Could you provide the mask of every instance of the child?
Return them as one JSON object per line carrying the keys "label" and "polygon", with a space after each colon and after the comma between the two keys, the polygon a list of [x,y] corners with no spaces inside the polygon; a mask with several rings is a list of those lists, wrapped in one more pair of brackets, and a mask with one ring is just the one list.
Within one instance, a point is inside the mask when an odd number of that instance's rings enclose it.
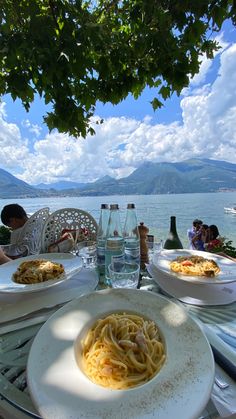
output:
{"label": "child", "polygon": [[17,244],[19,236],[21,232],[24,225],[28,219],[27,213],[25,212],[24,208],[17,204],[10,204],[3,207],[1,214],[1,220],[3,224],[11,228],[11,241],[10,239],[11,244]]}

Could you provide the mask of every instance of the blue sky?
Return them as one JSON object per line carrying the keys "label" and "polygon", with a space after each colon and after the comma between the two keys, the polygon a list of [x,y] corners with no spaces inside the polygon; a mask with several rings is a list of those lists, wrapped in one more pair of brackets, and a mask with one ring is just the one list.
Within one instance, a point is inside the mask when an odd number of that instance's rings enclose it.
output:
{"label": "blue sky", "polygon": [[195,157],[204,157],[236,163],[236,156],[235,152],[236,136],[235,124],[236,118],[236,28],[226,21],[221,32],[216,36],[222,48],[216,53],[214,60],[208,60],[203,57],[199,74],[192,79],[189,88],[184,89],[179,98],[175,95],[166,101],[163,108],[154,112],[150,103],[156,93],[147,88],[137,101],[130,96],[117,106],[97,104],[96,115],[104,119],[104,124],[95,127],[96,136],[88,136],[86,140],[73,138],[55,131],[49,133],[43,121],[43,116],[47,109],[38,97],[27,114],[19,100],[13,102],[10,96],[3,97],[0,106],[0,167],[30,184],[49,183],[64,180],[83,182],[93,181],[106,175],[118,178],[128,175],[146,160],[157,162],[166,161],[173,162]]}

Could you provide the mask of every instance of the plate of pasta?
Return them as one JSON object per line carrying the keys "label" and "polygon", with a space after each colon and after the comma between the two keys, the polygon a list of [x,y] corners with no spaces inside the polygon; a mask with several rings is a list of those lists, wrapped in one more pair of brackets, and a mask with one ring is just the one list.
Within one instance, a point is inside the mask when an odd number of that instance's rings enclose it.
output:
{"label": "plate of pasta", "polygon": [[26,293],[38,291],[54,286],[68,279],[82,269],[82,259],[69,253],[48,253],[46,254],[42,254],[29,256],[13,260],[0,266],[0,293]]}
{"label": "plate of pasta", "polygon": [[27,381],[31,396],[41,416],[45,419],[90,418],[98,419],[107,418],[148,418],[159,417],[166,419],[177,417],[184,419],[198,417],[207,403],[210,396],[214,378],[214,360],[208,341],[199,327],[182,306],[154,293],[132,289],[107,289],[87,294],[72,301],[59,310],[44,324],[35,338],[30,351],[27,367]]}
{"label": "plate of pasta", "polygon": [[230,259],[217,254],[200,251],[197,251],[185,249],[181,250],[164,250],[160,253],[153,256],[153,263],[160,273],[166,274],[173,277],[173,276],[184,281],[201,284],[217,284],[228,283],[236,281],[236,263]]}

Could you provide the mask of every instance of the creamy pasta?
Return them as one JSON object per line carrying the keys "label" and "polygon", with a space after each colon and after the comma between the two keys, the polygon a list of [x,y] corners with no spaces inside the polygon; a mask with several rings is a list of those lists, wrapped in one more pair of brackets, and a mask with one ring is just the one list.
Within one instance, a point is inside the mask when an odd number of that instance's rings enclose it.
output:
{"label": "creamy pasta", "polygon": [[82,363],[85,374],[91,379],[91,381],[104,387],[120,390],[129,388],[140,385],[150,380],[161,368],[165,360],[165,353],[164,344],[162,340],[158,329],[154,322],[135,314],[116,313],[108,316],[103,319],[97,320],[93,327],[89,330],[82,344]]}
{"label": "creamy pasta", "polygon": [[38,259],[34,260],[22,262],[18,267],[17,270],[13,275],[14,282],[24,284],[33,284],[42,282],[47,281],[53,279],[57,279],[65,273],[64,268],[62,264],[43,259]]}
{"label": "creamy pasta", "polygon": [[208,259],[201,256],[197,256],[193,255],[194,256],[180,256],[173,260],[170,264],[170,268],[172,271],[186,275],[199,276],[213,277],[220,272],[220,268],[214,260]]}

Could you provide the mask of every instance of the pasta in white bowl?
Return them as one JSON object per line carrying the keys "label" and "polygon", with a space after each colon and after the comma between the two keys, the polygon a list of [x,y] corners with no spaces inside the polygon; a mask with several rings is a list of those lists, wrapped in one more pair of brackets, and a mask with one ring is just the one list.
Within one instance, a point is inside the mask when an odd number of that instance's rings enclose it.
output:
{"label": "pasta in white bowl", "polygon": [[[152,262],[157,270],[159,271],[159,275],[163,274],[183,281],[201,284],[210,284],[214,285],[233,282],[236,281],[236,263],[228,258],[213,253],[184,249],[174,249],[172,250],[164,250],[157,254],[154,253]],[[200,261],[201,269],[203,268],[202,273],[198,270],[197,264],[194,263],[194,267],[191,262],[195,261]],[[187,264],[180,269],[180,264],[182,266],[181,259],[185,265],[184,259]],[[177,260],[179,266],[174,267]],[[205,266],[200,260],[205,260]]]}
{"label": "pasta in white bowl", "polygon": [[102,319],[98,319],[95,323],[89,330],[85,338],[82,342],[82,367],[87,376],[96,384],[109,388],[122,390],[131,388],[146,383],[156,375],[160,370],[165,360],[165,352],[163,340],[156,324],[152,321],[134,313],[113,313]]}
{"label": "pasta in white bowl", "polygon": [[[57,253],[53,254],[47,253],[48,254],[33,255],[13,260],[0,266],[0,293],[15,294],[28,293],[40,291],[50,287],[55,286],[63,281],[65,281],[71,277],[82,269],[82,259],[69,253],[65,254],[61,253],[62,254]],[[25,274],[25,267],[29,267],[32,266],[32,270]],[[41,268],[36,275],[36,266],[37,264],[41,265]],[[35,261],[44,261],[39,263]],[[17,284],[16,280],[20,280]]]}
{"label": "pasta in white bowl", "polygon": [[[158,417],[165,419],[176,417],[183,419],[198,417],[201,413],[209,399],[214,378],[214,362],[211,350],[207,340],[198,326],[181,306],[150,292],[131,289],[108,289],[85,295],[69,303],[53,315],[41,328],[32,345],[28,360],[27,371],[28,386],[34,402],[39,412],[44,419],[62,419],[87,417],[92,419],[112,418],[116,419],[131,418],[144,419]],[[164,345],[164,354],[165,358],[160,370],[147,381],[141,382],[136,386],[116,389],[95,383],[87,376],[83,363],[83,343],[88,348],[90,339],[89,333],[102,325],[101,320],[107,324],[107,320],[117,315],[128,316],[129,319],[135,316],[155,326],[150,333],[156,339],[156,327]],[[121,339],[117,338],[124,347],[130,339],[124,334]],[[133,342],[139,346],[135,337]],[[129,351],[128,346],[124,353]]]}

